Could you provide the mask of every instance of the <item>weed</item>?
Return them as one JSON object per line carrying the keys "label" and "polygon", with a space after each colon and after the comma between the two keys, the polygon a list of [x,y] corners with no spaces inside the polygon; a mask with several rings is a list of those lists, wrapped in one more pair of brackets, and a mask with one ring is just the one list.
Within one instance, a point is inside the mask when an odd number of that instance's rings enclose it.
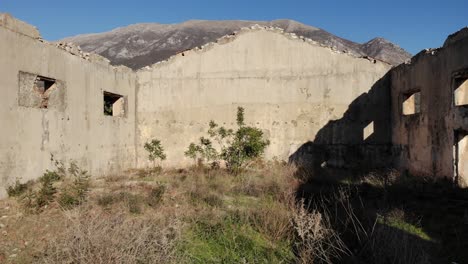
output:
{"label": "weed", "polygon": [[85,264],[104,263],[128,263],[132,264],[145,263],[171,263],[176,261],[176,243],[180,235],[181,225],[177,220],[172,219],[166,222],[161,223],[149,217],[129,218],[120,213],[115,214],[97,213],[87,207],[68,214],[67,221],[67,228],[59,235],[49,242],[41,258],[41,263],[81,263]]}
{"label": "weed", "polygon": [[202,198],[203,202],[204,202],[210,206],[215,207],[222,207],[223,203],[223,201],[218,195],[214,194],[211,193],[206,195]]}
{"label": "weed", "polygon": [[155,207],[159,205],[162,201],[163,200],[163,196],[166,190],[166,187],[163,185],[158,185],[158,186],[151,188],[146,200],[147,200],[147,204],[151,207]]}
{"label": "weed", "polygon": [[349,254],[349,250],[346,246],[337,232],[332,227],[327,215],[324,215],[314,210],[310,213],[303,203],[296,204],[293,213],[293,218],[294,228],[297,239],[297,246],[299,261],[302,263],[335,263],[343,255]]}
{"label": "weed", "polygon": [[56,178],[51,176],[50,172],[47,171],[39,180],[40,182],[40,188],[36,191],[30,190],[19,198],[25,209],[31,212],[37,212],[41,211],[43,207],[47,206],[48,204],[54,200],[57,190],[53,183]]}
{"label": "weed", "polygon": [[9,197],[16,197],[21,195],[29,188],[27,187],[31,184],[26,183],[22,183],[18,180],[20,179],[16,179],[15,183],[7,188],[7,193]]}
{"label": "weed", "polygon": [[73,181],[64,187],[59,197],[58,201],[60,205],[64,208],[68,209],[81,204],[86,200],[86,197],[89,190],[90,180],[90,175],[85,171],[80,169],[75,163],[71,163],[68,171],[71,175]]}
{"label": "weed", "polygon": [[46,171],[39,179],[40,182],[55,182],[59,181],[63,179],[65,175],[61,174],[57,171],[52,171],[46,170]]}
{"label": "weed", "polygon": [[287,242],[276,242],[270,241],[267,237],[255,230],[249,225],[241,221],[236,217],[226,217],[215,224],[208,221],[199,221],[186,235],[183,246],[181,250],[185,252],[189,261],[193,263],[274,263],[291,262],[294,256]]}
{"label": "weed", "polygon": [[118,195],[112,194],[105,194],[101,196],[97,199],[97,204],[100,206],[105,207],[109,207],[109,206],[118,202],[121,200]]}

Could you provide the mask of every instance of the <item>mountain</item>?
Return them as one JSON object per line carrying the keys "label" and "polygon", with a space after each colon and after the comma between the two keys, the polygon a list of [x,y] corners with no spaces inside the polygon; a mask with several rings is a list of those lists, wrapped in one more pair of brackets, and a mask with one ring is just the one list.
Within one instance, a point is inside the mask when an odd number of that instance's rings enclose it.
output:
{"label": "mountain", "polygon": [[401,63],[412,57],[410,53],[382,38],[376,38],[366,43],[361,44],[338,37],[326,31],[291,20],[257,21],[245,21],[235,20],[219,21],[191,20],[178,24],[166,24],[150,23],[136,24],[103,33],[80,35],[63,39],[59,42],[70,42],[81,47],[82,50],[99,54],[107,58],[115,65],[123,64],[133,69],[138,69],[166,59],[180,52],[215,41],[219,38],[237,31],[241,28],[256,25],[278,27],[284,29],[287,33],[292,33],[309,38],[321,44],[359,56],[368,56],[396,65]]}

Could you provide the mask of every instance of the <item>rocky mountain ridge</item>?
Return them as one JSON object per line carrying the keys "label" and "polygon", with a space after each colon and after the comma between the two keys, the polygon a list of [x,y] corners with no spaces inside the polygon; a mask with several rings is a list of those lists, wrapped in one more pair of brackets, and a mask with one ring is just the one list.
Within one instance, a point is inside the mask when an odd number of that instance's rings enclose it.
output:
{"label": "rocky mountain ridge", "polygon": [[130,25],[102,33],[81,35],[64,39],[60,42],[70,42],[81,47],[85,51],[99,54],[109,59],[113,65],[125,65],[135,70],[167,59],[171,56],[183,51],[202,46],[207,43],[213,42],[222,37],[233,33],[244,27],[250,27],[256,24],[261,26],[282,28],[286,32],[309,38],[323,45],[358,56],[367,56],[381,60],[393,65],[397,65],[411,58],[411,54],[394,44],[382,38],[375,38],[365,43],[361,44],[338,37],[324,30],[291,20],[255,21],[228,20],[223,21],[192,20],[177,24],[169,24],[147,23]]}

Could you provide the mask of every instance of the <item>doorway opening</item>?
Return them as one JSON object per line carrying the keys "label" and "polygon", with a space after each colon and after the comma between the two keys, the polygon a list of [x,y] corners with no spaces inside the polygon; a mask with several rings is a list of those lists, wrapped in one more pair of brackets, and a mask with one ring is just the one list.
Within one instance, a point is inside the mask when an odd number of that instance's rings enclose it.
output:
{"label": "doorway opening", "polygon": [[455,130],[454,133],[453,159],[453,181],[461,187],[468,187],[468,131],[462,130]]}

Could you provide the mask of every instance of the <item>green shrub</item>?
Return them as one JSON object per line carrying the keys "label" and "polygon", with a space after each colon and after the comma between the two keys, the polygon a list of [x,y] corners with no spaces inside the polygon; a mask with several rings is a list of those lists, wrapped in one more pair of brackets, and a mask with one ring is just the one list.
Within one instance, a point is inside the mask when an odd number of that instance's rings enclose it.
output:
{"label": "green shrub", "polygon": [[[185,153],[186,156],[196,160],[200,160],[204,163],[210,163],[213,168],[219,167],[219,160],[223,160],[230,171],[236,174],[244,168],[248,166],[249,162],[261,156],[270,142],[264,138],[263,132],[259,129],[254,127],[246,126],[244,122],[244,109],[238,106],[237,115],[237,130],[227,129],[223,127],[219,127],[214,121],[210,121],[209,125],[208,134],[210,138],[200,137],[199,144],[191,143]],[[218,143],[220,150],[216,150],[213,146],[212,139]]]}
{"label": "green shrub", "polygon": [[55,182],[59,181],[63,179],[65,175],[60,173],[57,171],[52,171],[46,170],[46,171],[39,179],[40,182]]}
{"label": "green shrub", "polygon": [[[7,189],[9,196],[20,196],[19,200],[28,211],[34,212],[38,212],[53,201],[54,201],[58,192],[58,203],[66,208],[81,204],[86,198],[89,187],[89,176],[87,172],[81,169],[73,162],[71,162],[69,168],[67,170],[63,162],[56,161],[52,155],[51,161],[54,162],[56,169],[52,171],[46,170],[46,172],[38,179],[39,187],[35,189],[29,188],[30,183],[22,184],[18,181]],[[64,180],[66,177],[70,177],[74,180],[70,184],[66,184],[61,190],[57,190],[56,182]]]}
{"label": "green shrub", "polygon": [[82,204],[86,200],[87,194],[89,190],[90,184],[90,177],[87,171],[80,169],[76,164],[72,162],[69,167],[68,171],[73,179],[72,183],[65,186],[62,191],[59,197],[58,201],[61,206],[65,208],[70,208]]}
{"label": "green shrub", "polygon": [[29,211],[34,212],[38,212],[44,207],[54,200],[57,190],[53,183],[58,179],[54,176],[50,176],[52,175],[50,171],[46,171],[39,179],[40,184],[40,188],[36,191],[30,190],[20,197],[20,201],[25,208]]}
{"label": "green shrub", "polygon": [[191,143],[188,148],[188,149],[185,153],[186,156],[195,160],[199,160],[203,163],[217,163],[217,158],[218,160],[219,155],[216,149],[214,148],[210,139],[203,137],[202,136],[199,140],[199,144],[197,146],[195,143]]}
{"label": "green shrub", "polygon": [[7,188],[7,193],[9,197],[16,197],[22,195],[28,188],[28,183],[20,183],[19,179],[16,179],[15,183]]}
{"label": "green shrub", "polygon": [[149,160],[153,162],[154,165],[155,160],[160,159],[158,160],[162,161],[166,159],[166,155],[164,151],[164,149],[161,144],[161,141],[157,139],[154,139],[149,142],[146,142],[144,146],[145,150],[147,150],[149,154],[148,157]]}

